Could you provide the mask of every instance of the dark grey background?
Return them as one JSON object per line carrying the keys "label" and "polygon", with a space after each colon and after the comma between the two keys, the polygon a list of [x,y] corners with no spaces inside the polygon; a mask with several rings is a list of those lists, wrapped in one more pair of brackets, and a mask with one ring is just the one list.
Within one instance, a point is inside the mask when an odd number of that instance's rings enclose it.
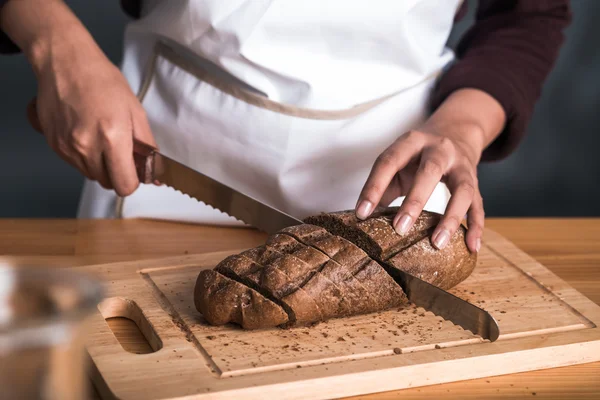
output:
{"label": "dark grey background", "polygon": [[[597,205],[600,201],[600,158],[596,155],[600,146],[598,131],[600,120],[600,52],[597,47],[600,30],[600,0],[572,0],[574,20],[566,32],[567,39],[556,64],[546,83],[526,138],[517,151],[503,161],[480,166],[480,180],[487,216],[600,216]],[[0,217],[75,217],[83,178],[50,150],[42,137],[30,128],[25,119],[25,108],[29,100],[35,95],[36,85],[31,69],[22,55],[0,57],[0,188]],[[81,19],[113,62],[119,63],[121,58],[123,29],[128,19],[120,9],[118,1],[71,0],[67,2]],[[468,19],[457,26],[450,40],[453,44],[470,23]]]}

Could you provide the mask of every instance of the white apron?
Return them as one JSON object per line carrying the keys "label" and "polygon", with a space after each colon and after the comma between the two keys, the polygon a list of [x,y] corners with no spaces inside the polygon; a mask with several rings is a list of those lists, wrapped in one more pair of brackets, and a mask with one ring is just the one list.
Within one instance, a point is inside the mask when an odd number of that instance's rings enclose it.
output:
{"label": "white apron", "polygon": [[[141,19],[130,23],[126,31],[122,71],[144,106],[154,135],[161,152],[228,185],[299,218],[318,213],[354,208],[361,189],[377,156],[397,138],[427,118],[427,101],[437,77],[453,58],[453,53],[445,45],[461,0],[382,0],[354,2],[342,0],[149,0],[144,3]],[[122,199],[94,182],[86,181],[78,213],[79,218],[150,218],[223,225],[244,225],[237,221],[166,186],[142,185],[132,195]],[[448,189],[440,183],[426,205],[427,210],[443,212],[449,198]]]}

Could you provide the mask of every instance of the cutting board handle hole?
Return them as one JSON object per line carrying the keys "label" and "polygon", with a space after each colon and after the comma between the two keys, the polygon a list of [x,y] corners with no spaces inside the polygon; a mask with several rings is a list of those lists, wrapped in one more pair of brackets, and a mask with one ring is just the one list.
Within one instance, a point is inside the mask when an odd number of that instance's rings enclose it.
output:
{"label": "cutting board handle hole", "polygon": [[98,306],[101,313],[115,337],[123,349],[131,353],[140,354],[154,353],[162,348],[162,342],[149,322],[137,304],[131,300],[119,297],[114,297],[103,300]]}

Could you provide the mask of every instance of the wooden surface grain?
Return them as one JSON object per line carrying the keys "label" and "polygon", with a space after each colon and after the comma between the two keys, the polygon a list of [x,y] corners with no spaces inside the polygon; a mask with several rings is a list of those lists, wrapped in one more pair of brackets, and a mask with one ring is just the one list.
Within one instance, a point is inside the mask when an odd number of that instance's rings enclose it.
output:
{"label": "wooden surface grain", "polygon": [[[232,325],[211,326],[197,313],[192,294],[200,270],[212,268],[229,255],[231,251],[184,255],[158,259],[112,263],[80,268],[105,282],[106,299],[89,321],[88,351],[98,371],[92,378],[106,398],[136,399],[141,398],[180,399],[197,394],[198,399],[236,400],[242,398],[328,399],[426,386],[583,363],[600,361],[600,330],[593,326],[600,326],[600,307],[496,232],[487,229],[477,267],[469,277],[449,292],[486,309],[498,322],[501,334],[498,343],[490,344],[440,318],[411,306],[326,321],[313,326],[290,329],[244,330]],[[130,335],[120,345],[116,339],[125,333],[122,328],[112,332],[105,321],[115,317],[126,317],[135,321],[155,352],[141,356],[127,352]],[[105,391],[104,381],[111,389]]]}
{"label": "wooden surface grain", "polygon": [[[244,228],[221,228],[157,221],[128,220],[110,221],[42,220],[0,220],[0,261],[17,265],[33,265],[43,267],[74,267],[92,264],[163,257],[256,246],[263,242],[267,235]],[[593,301],[600,304],[600,218],[590,219],[487,219],[485,225],[507,238]],[[442,397],[446,399],[483,398],[600,398],[600,362],[581,365],[411,389],[368,396],[374,399]],[[126,322],[117,320],[110,323],[113,330],[123,329],[123,336],[131,338],[131,346],[135,349],[134,333]],[[140,349],[147,348],[147,344],[139,343]]]}

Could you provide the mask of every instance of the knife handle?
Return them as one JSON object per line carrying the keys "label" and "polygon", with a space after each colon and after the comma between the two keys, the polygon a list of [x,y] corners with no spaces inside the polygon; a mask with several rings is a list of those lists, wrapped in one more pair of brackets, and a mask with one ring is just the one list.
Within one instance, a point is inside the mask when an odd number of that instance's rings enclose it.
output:
{"label": "knife handle", "polygon": [[133,149],[133,155],[139,182],[147,184],[154,183],[155,179],[154,174],[154,155],[157,150],[156,148],[134,138]]}

